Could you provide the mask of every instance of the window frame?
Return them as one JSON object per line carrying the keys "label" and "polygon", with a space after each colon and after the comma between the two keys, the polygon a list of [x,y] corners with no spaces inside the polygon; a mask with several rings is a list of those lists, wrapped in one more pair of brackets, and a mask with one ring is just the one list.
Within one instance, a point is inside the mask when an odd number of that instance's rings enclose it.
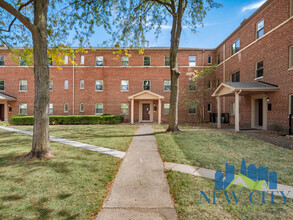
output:
{"label": "window frame", "polygon": [[64,64],[68,64],[69,62],[69,58],[66,54],[66,56],[64,56]]}
{"label": "window frame", "polygon": [[[197,65],[197,56],[195,55],[191,56],[189,56],[189,62],[189,67],[196,67]],[[192,56],[193,57],[196,59],[193,61],[190,60]],[[194,62],[194,66],[193,64]]]}
{"label": "window frame", "polygon": [[289,94],[289,115],[292,114],[293,116],[293,94]]}
{"label": "window frame", "polygon": [[[164,80],[164,92],[171,92],[171,80]],[[170,85],[165,85],[166,82],[169,82]],[[166,86],[170,87],[170,89],[166,89]]]}
{"label": "window frame", "polygon": [[[189,92],[196,92],[197,90],[197,85],[196,81],[194,81],[191,79],[189,79],[189,83],[188,88]],[[190,89],[193,87],[191,86],[194,86],[194,89]],[[190,83],[194,83],[194,85],[190,85],[192,84]]]}
{"label": "window frame", "polygon": [[221,62],[221,58],[219,53],[217,56],[217,64],[219,65]]}
{"label": "window frame", "polygon": [[230,115],[233,115],[231,116],[235,115],[235,102],[230,102]]}
{"label": "window frame", "polygon": [[[103,92],[104,86],[103,80],[95,80],[95,91],[98,92]],[[100,81],[102,82],[101,87],[102,85],[102,89],[101,90],[97,90],[97,82]]]}
{"label": "window frame", "polygon": [[293,69],[293,45],[289,47],[289,70]]}
{"label": "window frame", "polygon": [[[258,39],[262,37],[263,35],[264,37],[264,26],[265,26],[264,22],[264,18],[263,18],[257,22],[256,25],[256,39]],[[260,29],[258,29],[258,28],[259,23],[263,22],[263,27]],[[260,37],[259,34],[262,30],[262,34]]]}
{"label": "window frame", "polygon": [[69,89],[69,81],[68,80],[64,80],[64,89],[67,90]]}
{"label": "window frame", "polygon": [[[121,92],[128,92],[129,90],[129,80],[121,80],[121,88]],[[122,89],[124,87],[122,86],[126,86],[122,84],[123,81],[127,82],[127,90]]]}
{"label": "window frame", "polygon": [[[103,56],[96,56],[96,67],[103,67],[104,65],[104,61]],[[102,58],[102,59],[98,61],[98,58]],[[98,62],[102,64],[100,65],[98,65]]]}
{"label": "window frame", "polygon": [[[27,108],[27,104],[23,103],[20,103],[19,106],[19,114],[22,115],[27,115]],[[25,105],[26,106],[25,110],[26,110],[25,114],[22,114],[21,111],[23,108],[20,107],[23,105]]]}
{"label": "window frame", "polygon": [[[49,115],[53,115],[54,113],[54,104],[53,103],[49,103],[49,106],[48,111]],[[50,114],[50,109],[52,109],[52,112]],[[52,108],[49,107],[52,106]]]}
{"label": "window frame", "polygon": [[[84,103],[80,103],[80,113],[84,113],[85,108],[85,104]],[[82,111],[82,107],[83,105],[83,109]]]}
{"label": "window frame", "polygon": [[[143,59],[143,66],[151,66],[151,56],[144,56]],[[146,58],[149,57],[149,61],[146,61],[145,58]],[[149,65],[145,65],[147,64],[144,62],[149,62]]]}
{"label": "window frame", "polygon": [[[129,66],[129,57],[127,56],[122,56],[121,59],[121,66]],[[127,65],[125,65],[122,63],[127,62]],[[127,58],[127,60],[123,60],[123,58]]]}
{"label": "window frame", "polygon": [[[151,91],[151,80],[143,80],[143,91]],[[149,90],[145,89],[144,85],[145,87],[144,83],[145,81],[149,81],[149,89],[147,89]]]}
{"label": "window frame", "polygon": [[207,84],[208,89],[211,89],[212,87],[212,80],[208,80],[208,86]]}
{"label": "window frame", "polygon": [[[95,115],[102,115],[104,111],[103,110],[103,103],[96,103],[95,106]],[[97,108],[98,110],[97,105],[101,105],[102,106],[101,110],[102,108],[102,113],[97,113]]]}
{"label": "window frame", "polygon": [[[231,45],[231,56],[237,53],[241,50],[241,43],[240,38],[237,38]],[[239,41],[239,49],[237,46],[237,42]],[[234,49],[234,43],[235,45],[235,52]],[[238,48],[238,50],[236,49]]]}
{"label": "window frame", "polygon": [[220,86],[221,82],[220,79],[217,79],[217,87]]}
{"label": "window frame", "polygon": [[[168,66],[170,66],[170,56],[164,56],[164,66]],[[169,58],[169,61],[166,61],[166,58]],[[169,64],[167,65],[166,64],[166,62],[169,62]]]}
{"label": "window frame", "polygon": [[53,66],[53,58],[52,57],[48,57],[48,64],[49,68],[51,66]]}
{"label": "window frame", "polygon": [[[264,62],[265,61],[261,60],[257,62],[256,61],[255,72],[255,79],[260,79],[264,77]],[[262,68],[258,68],[258,64],[262,62],[263,63]],[[258,76],[258,71],[259,71],[262,70],[262,76]]]}
{"label": "window frame", "polygon": [[0,82],[3,82],[3,90],[1,88],[0,86],[0,91],[2,91],[2,92],[5,91],[5,80],[0,80]]}
{"label": "window frame", "polygon": [[209,103],[207,105],[207,112],[212,112],[212,105],[213,104]]}
{"label": "window frame", "polygon": [[[0,60],[0,66],[5,66],[5,56],[1,55],[0,58],[3,57],[3,61]],[[3,65],[1,65],[1,62],[3,62]]]}
{"label": "window frame", "polygon": [[84,89],[85,87],[85,85],[84,80],[80,80],[80,89]]}
{"label": "window frame", "polygon": [[27,65],[24,60],[20,57],[19,62],[20,60],[19,65],[20,66],[27,66]]}
{"label": "window frame", "polygon": [[[163,108],[164,112],[164,115],[169,115],[170,111],[170,103],[164,103],[164,110]],[[166,109],[168,109],[168,112],[166,112]],[[166,104],[168,107],[169,108],[166,108]]]}
{"label": "window frame", "polygon": [[[192,103],[189,104],[189,110],[188,108],[189,115],[196,115],[197,113],[197,108],[196,104]],[[194,106],[194,111],[196,112],[191,112],[190,109],[191,111],[191,106]]]}
{"label": "window frame", "polygon": [[[28,83],[27,80],[19,80],[19,92],[27,92],[28,87]],[[21,82],[26,82],[26,85],[22,85]],[[23,87],[21,86],[26,86],[25,89],[25,90],[21,88]]]}
{"label": "window frame", "polygon": [[83,65],[85,64],[85,57],[86,56],[82,55],[80,57],[80,64]]}
{"label": "window frame", "polygon": [[290,17],[292,17],[293,15],[293,0],[290,0]]}
{"label": "window frame", "polygon": [[[121,115],[129,115],[129,104],[127,103],[121,103],[121,111]],[[122,110],[125,109],[126,109],[126,108],[123,108],[123,105],[127,106],[127,107],[127,112],[125,113],[124,114]]]}
{"label": "window frame", "polygon": [[[232,73],[231,73],[230,77],[231,79],[230,80],[231,82],[240,82],[240,70],[238,70],[236,71]],[[235,81],[233,81],[233,75],[238,73],[239,71],[239,81],[236,80],[237,79],[236,77]],[[237,76],[237,75],[236,74],[236,76]]]}
{"label": "window frame", "polygon": [[[69,109],[68,111],[69,108],[68,103],[65,103],[64,106],[64,113],[68,113]],[[66,109],[67,106],[67,111]]]}
{"label": "window frame", "polygon": [[212,56],[208,56],[208,64],[212,64]]}
{"label": "window frame", "polygon": [[[53,92],[53,80],[49,80],[49,92]],[[51,86],[51,84],[52,84],[52,85]],[[51,88],[52,88],[52,89],[51,90]]]}

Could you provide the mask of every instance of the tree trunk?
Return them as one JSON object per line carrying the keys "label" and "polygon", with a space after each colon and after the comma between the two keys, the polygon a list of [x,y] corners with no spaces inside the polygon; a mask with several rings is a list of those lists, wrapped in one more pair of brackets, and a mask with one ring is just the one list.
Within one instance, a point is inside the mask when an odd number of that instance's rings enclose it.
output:
{"label": "tree trunk", "polygon": [[178,105],[179,83],[179,79],[180,73],[178,69],[178,52],[182,27],[183,8],[183,4],[182,0],[180,0],[178,6],[178,11],[173,16],[173,21],[171,33],[170,57],[170,63],[171,85],[170,104],[169,121],[169,125],[167,131],[174,132],[175,132],[179,131],[178,126]]}
{"label": "tree trunk", "polygon": [[50,155],[49,130],[49,103],[50,99],[49,92],[49,71],[47,49],[47,20],[48,4],[48,0],[34,0],[34,24],[36,27],[36,31],[32,33],[33,37],[34,61],[34,76],[35,88],[34,111],[34,131],[33,138],[32,149],[28,156],[31,158],[37,158],[42,159]]}

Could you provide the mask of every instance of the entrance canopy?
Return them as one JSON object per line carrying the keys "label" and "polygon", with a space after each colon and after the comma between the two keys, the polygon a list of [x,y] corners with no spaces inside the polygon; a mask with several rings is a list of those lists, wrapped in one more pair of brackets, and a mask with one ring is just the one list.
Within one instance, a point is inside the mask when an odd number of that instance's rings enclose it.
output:
{"label": "entrance canopy", "polygon": [[221,84],[212,95],[213,97],[228,96],[234,96],[236,92],[240,94],[238,95],[251,95],[259,93],[268,92],[272,92],[278,90],[279,88],[278,86],[260,81],[256,82],[226,82]]}
{"label": "entrance canopy", "polygon": [[3,93],[0,93],[0,101],[15,101],[18,100],[14,97]]}

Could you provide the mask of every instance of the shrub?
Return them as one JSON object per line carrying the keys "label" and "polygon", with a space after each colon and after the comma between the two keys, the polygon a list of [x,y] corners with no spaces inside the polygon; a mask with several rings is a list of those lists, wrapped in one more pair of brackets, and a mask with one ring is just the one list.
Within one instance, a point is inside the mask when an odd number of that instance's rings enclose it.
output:
{"label": "shrub", "polygon": [[[50,124],[53,125],[70,125],[91,124],[117,124],[123,122],[124,118],[120,115],[112,115],[107,114],[103,115],[78,115],[64,116],[54,115],[50,116]],[[17,116],[15,115],[11,117],[10,122],[15,125],[33,125],[34,117],[32,116]]]}

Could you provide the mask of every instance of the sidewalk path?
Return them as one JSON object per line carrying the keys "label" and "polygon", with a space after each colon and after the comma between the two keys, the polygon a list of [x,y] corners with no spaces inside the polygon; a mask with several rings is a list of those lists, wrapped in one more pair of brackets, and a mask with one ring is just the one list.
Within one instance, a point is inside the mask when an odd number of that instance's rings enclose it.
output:
{"label": "sidewalk path", "polygon": [[167,180],[165,176],[163,162],[158,152],[156,139],[153,133],[153,128],[149,125],[141,125],[136,134],[128,150],[112,186],[111,192],[104,202],[103,208],[97,217],[97,220],[164,220],[176,220],[177,217],[173,202],[170,195]]}
{"label": "sidewalk path", "polygon": [[[101,153],[110,155],[115,157],[122,158],[125,156],[125,152],[120,151],[102,147],[91,145],[65,139],[52,136],[50,136],[50,140],[56,142],[75,147],[82,148],[89,150],[94,151]],[[0,129],[6,130],[12,132],[24,134],[33,136],[33,132],[20,130],[8,127],[2,126],[0,126]]]}

